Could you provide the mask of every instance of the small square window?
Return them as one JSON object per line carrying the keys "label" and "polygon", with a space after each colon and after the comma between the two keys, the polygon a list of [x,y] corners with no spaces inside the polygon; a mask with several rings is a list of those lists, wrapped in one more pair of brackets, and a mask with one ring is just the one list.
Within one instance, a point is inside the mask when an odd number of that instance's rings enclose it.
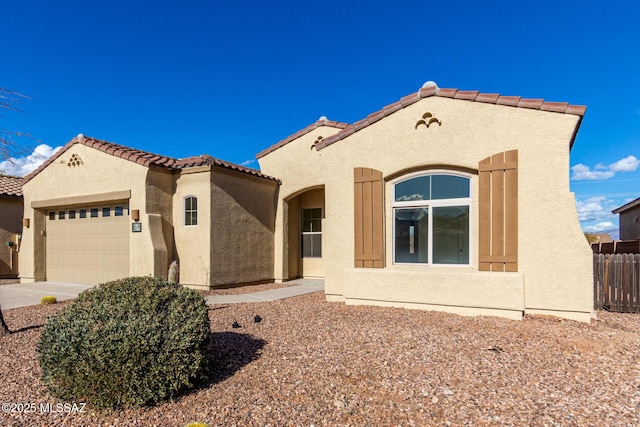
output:
{"label": "small square window", "polygon": [[121,206],[116,206],[114,209],[114,216],[123,216],[123,207]]}
{"label": "small square window", "polygon": [[102,217],[109,217],[110,215],[110,208],[106,207],[107,208],[102,208]]}
{"label": "small square window", "polygon": [[49,220],[55,220],[55,212],[49,212]]}
{"label": "small square window", "polygon": [[66,218],[65,217],[66,212],[64,211],[59,211],[58,214],[58,219],[62,220]]}
{"label": "small square window", "polygon": [[75,219],[76,217],[76,211],[74,210],[70,210],[69,213],[69,219]]}
{"label": "small square window", "polygon": [[95,218],[98,217],[98,208],[91,208],[90,212],[90,216],[91,218]]}
{"label": "small square window", "polygon": [[86,218],[87,216],[87,210],[85,209],[80,209],[79,212],[79,218]]}

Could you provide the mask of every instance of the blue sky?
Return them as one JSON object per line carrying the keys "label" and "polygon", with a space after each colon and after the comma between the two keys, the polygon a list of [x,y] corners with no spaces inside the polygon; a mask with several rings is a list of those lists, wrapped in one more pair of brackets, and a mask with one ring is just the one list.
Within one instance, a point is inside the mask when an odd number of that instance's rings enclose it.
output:
{"label": "blue sky", "polygon": [[[5,113],[0,120],[2,128],[30,133],[40,141],[38,152],[46,156],[79,133],[168,156],[184,157],[206,153],[222,159],[258,168],[254,154],[324,116],[350,124],[416,90],[426,81],[433,80],[441,87],[559,101],[588,107],[571,155],[572,189],[576,194],[578,211],[584,230],[617,232],[618,220],[610,210],[640,196],[640,65],[639,44],[640,1],[556,1],[516,2],[496,1],[398,2],[354,1],[326,2],[276,1],[111,1],[107,2],[23,0],[2,2],[0,86],[16,90],[32,98],[19,104],[25,113]],[[38,155],[18,159],[18,164],[31,164]],[[0,163],[5,172],[20,173],[5,163]]]}

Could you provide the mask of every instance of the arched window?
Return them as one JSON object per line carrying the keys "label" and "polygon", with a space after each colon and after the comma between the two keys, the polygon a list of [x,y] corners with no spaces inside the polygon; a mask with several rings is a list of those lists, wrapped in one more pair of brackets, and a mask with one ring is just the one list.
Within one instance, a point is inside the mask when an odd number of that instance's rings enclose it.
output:
{"label": "arched window", "polygon": [[447,264],[470,265],[470,178],[461,174],[441,173],[427,173],[429,174],[414,175],[395,184],[393,204],[394,226],[393,234],[394,245],[394,263],[425,264]]}
{"label": "arched window", "polygon": [[184,198],[184,226],[194,226],[198,225],[198,208],[197,197],[193,196],[188,196]]}

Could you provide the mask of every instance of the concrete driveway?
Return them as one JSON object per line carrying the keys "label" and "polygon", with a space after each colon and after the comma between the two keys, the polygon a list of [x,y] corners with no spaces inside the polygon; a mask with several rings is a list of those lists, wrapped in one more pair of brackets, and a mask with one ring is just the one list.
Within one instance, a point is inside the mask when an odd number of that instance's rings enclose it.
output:
{"label": "concrete driveway", "polygon": [[79,293],[94,286],[90,285],[46,281],[44,282],[2,285],[0,287],[0,305],[3,310],[13,308],[40,304],[40,300],[43,296],[48,295],[55,296],[58,301],[62,301],[72,299],[77,297]]}

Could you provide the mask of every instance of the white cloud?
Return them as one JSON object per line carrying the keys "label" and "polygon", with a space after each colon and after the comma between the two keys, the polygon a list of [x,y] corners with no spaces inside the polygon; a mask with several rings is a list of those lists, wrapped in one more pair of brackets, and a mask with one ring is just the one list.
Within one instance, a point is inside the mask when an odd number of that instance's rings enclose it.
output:
{"label": "white cloud", "polygon": [[45,161],[61,149],[62,145],[55,148],[45,144],[41,144],[36,147],[32,153],[24,157],[12,158],[0,162],[0,171],[5,174],[22,177],[32,172]]}
{"label": "white cloud", "polygon": [[595,196],[597,197],[592,197],[585,200],[577,200],[576,205],[579,221],[598,221],[613,218],[612,209],[613,202],[602,196]]}
{"label": "white cloud", "polygon": [[[598,170],[591,170],[588,165],[581,164],[577,164],[571,168],[573,173],[571,179],[576,180],[592,180],[607,179],[612,177],[615,175],[614,172]],[[595,168],[598,169],[598,166]]]}
{"label": "white cloud", "polygon": [[632,172],[637,170],[640,165],[640,161],[635,156],[631,155],[629,156],[609,165],[609,169],[614,172]]}
{"label": "white cloud", "polygon": [[581,163],[575,165],[571,167],[572,173],[571,180],[605,180],[611,178],[618,172],[635,172],[640,166],[640,160],[631,155],[607,166],[606,166],[601,163],[596,164],[593,169],[586,165]]}
{"label": "white cloud", "polygon": [[609,221],[605,221],[607,222],[601,222],[597,224],[590,226],[584,227],[584,231],[591,232],[597,232],[595,233],[604,232],[612,232],[617,230],[617,226],[611,222]]}
{"label": "white cloud", "polygon": [[248,166],[254,163],[255,161],[255,159],[248,159],[250,160],[246,160],[240,163],[241,166]]}

